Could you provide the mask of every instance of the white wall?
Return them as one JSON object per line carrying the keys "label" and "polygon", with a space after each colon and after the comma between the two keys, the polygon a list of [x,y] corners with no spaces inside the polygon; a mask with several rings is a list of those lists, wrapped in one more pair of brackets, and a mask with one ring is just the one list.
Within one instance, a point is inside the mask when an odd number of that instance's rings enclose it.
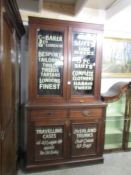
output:
{"label": "white wall", "polygon": [[[121,11],[115,15],[111,18],[107,20],[105,20],[104,31],[104,37],[108,37],[126,39],[130,40],[131,38],[131,25],[130,21],[131,17],[131,6],[128,6],[127,8],[122,11]],[[101,91],[102,93],[107,91],[109,87],[113,85],[115,83],[119,81],[119,82],[123,81],[125,82],[129,82],[131,81],[131,77],[127,78],[123,78],[119,77],[121,78],[102,78],[101,85]]]}

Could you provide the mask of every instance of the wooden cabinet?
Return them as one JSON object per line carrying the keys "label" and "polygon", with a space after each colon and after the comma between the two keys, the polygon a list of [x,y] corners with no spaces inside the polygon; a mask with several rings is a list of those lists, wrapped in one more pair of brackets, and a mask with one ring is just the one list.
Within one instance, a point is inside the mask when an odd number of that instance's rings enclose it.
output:
{"label": "wooden cabinet", "polygon": [[101,53],[102,34],[103,26],[95,24],[91,24],[58,20],[34,18],[30,17],[29,22],[29,71],[28,102],[26,105],[27,137],[26,158],[26,168],[29,170],[42,169],[49,167],[82,163],[95,163],[102,162],[103,160],[104,125],[105,105],[106,104],[100,101]]}
{"label": "wooden cabinet", "polygon": [[19,104],[19,94],[18,96],[19,88],[19,80],[17,76],[19,74],[18,51],[18,49],[20,45],[20,41],[21,37],[24,33],[24,29],[17,5],[15,0],[0,0],[0,175],[14,175],[16,174],[16,170],[17,148],[17,131],[16,133],[17,128],[16,123],[17,125],[18,113],[17,115]]}
{"label": "wooden cabinet", "polygon": [[106,92],[106,93],[102,95],[103,99],[107,102],[106,119],[105,130],[105,139],[104,150],[107,151],[126,150],[131,149],[131,136],[131,124],[130,126],[131,120],[131,110],[130,112],[131,104],[131,84],[129,83],[123,82],[119,82],[115,84]]}
{"label": "wooden cabinet", "polygon": [[75,107],[71,106],[66,106],[66,108],[62,106],[55,105],[51,106],[27,106],[27,122],[28,126],[27,133],[27,143],[28,147],[27,156],[27,169],[35,169],[39,170],[50,166],[63,165],[67,165],[80,162],[79,163],[83,162],[88,163],[94,162],[98,163],[103,161],[102,152],[103,154],[103,145],[104,129],[104,125],[102,117],[104,117],[104,105],[100,104],[83,107],[77,104]]}

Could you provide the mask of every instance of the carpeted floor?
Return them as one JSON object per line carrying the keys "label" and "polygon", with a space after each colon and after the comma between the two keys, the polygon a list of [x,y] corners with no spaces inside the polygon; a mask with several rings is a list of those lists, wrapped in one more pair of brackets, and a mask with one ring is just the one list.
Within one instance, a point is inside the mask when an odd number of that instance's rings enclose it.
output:
{"label": "carpeted floor", "polygon": [[18,171],[18,175],[131,175],[131,152],[120,152],[118,153],[114,153],[104,154],[104,163],[102,164],[93,165],[87,166],[83,166],[70,168],[60,169],[48,171],[39,172],[35,173],[30,173],[26,174],[24,173],[20,170]]}

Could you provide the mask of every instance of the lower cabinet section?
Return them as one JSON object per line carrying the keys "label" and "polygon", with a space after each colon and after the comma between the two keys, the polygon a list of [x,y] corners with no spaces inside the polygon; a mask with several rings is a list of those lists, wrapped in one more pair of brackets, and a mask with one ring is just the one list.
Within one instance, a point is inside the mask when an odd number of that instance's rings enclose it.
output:
{"label": "lower cabinet section", "polygon": [[[89,163],[98,163],[104,161],[102,156],[103,152],[104,134],[104,124],[103,120],[104,116],[104,106],[102,106],[98,108],[91,107],[88,111],[93,111],[93,117],[90,112],[87,116],[87,111],[88,110],[82,109],[67,109],[59,110],[55,109],[47,110],[40,109],[42,110],[31,109],[27,110],[27,137],[26,160],[26,170],[41,170],[45,168],[68,165],[72,164]],[[95,109],[96,111],[96,117],[95,114]],[[86,115],[84,114],[86,110]],[[74,114],[78,114],[75,116]]]}

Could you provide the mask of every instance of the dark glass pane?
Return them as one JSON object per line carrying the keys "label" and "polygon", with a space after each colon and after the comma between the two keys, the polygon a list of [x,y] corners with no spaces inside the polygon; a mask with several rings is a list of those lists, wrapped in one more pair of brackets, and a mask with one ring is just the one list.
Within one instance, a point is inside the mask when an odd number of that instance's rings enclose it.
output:
{"label": "dark glass pane", "polygon": [[72,156],[80,156],[84,155],[83,156],[91,154],[95,154],[96,152],[97,137],[98,127],[97,129],[97,124],[95,123],[88,123],[90,124],[84,123],[86,124],[73,124],[72,129]]}
{"label": "dark glass pane", "polygon": [[38,39],[37,46],[37,55],[38,59],[37,60],[38,64],[37,77],[37,83],[38,95],[46,96],[47,95],[61,95],[62,97],[63,91],[62,92],[63,86],[63,68],[64,48],[64,34],[63,32],[55,31],[51,31],[40,29],[37,32]]}
{"label": "dark glass pane", "polygon": [[72,39],[72,94],[75,95],[89,95],[93,94],[94,90],[94,77],[95,71],[96,53],[96,34],[94,34],[83,32],[73,32]]}
{"label": "dark glass pane", "polygon": [[64,130],[63,126],[36,126],[35,129],[35,159],[38,160],[55,160],[63,157],[63,145],[64,143],[63,138]]}

